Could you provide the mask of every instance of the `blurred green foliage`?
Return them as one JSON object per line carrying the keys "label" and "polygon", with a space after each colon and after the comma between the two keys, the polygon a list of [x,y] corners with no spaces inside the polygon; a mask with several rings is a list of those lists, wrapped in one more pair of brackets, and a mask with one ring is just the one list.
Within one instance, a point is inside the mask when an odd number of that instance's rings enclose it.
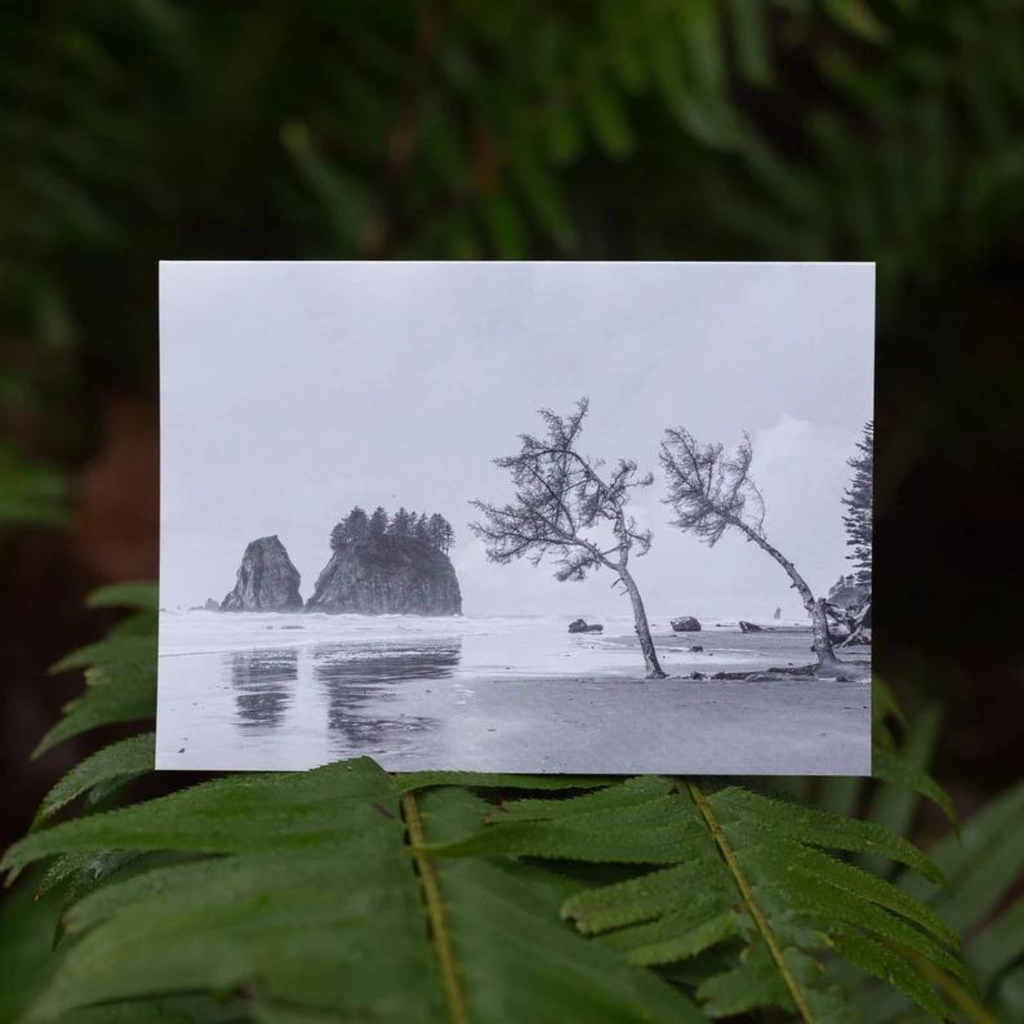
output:
{"label": "blurred green foliage", "polygon": [[[35,448],[74,462],[94,439],[80,429],[99,390],[114,387],[151,388],[155,377],[155,262],[158,258],[269,257],[508,258],[541,257],[878,259],[884,312],[896,346],[901,316],[922,295],[963,280],[1016,229],[1024,202],[1024,17],[1016,0],[829,0],[728,0],[483,4],[460,0],[403,4],[250,2],[229,5],[143,0],[109,4],[72,0],[7,4],[3,26],[0,209],[4,375],[4,418]],[[948,427],[935,418],[901,439],[910,451],[879,468],[896,476],[923,442]]]}

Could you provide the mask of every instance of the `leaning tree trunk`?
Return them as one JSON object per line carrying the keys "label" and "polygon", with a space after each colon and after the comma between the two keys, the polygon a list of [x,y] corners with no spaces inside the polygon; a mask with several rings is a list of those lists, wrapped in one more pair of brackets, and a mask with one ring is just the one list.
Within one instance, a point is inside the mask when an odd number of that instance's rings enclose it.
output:
{"label": "leaning tree trunk", "polygon": [[667,674],[661,668],[651,634],[643,602],[638,588],[629,572],[624,567],[619,569],[619,573],[631,600],[635,621],[635,629],[644,658],[646,671],[646,678],[665,679]]}
{"label": "leaning tree trunk", "polygon": [[815,600],[810,591],[806,589],[806,595],[801,591],[801,596],[811,618],[814,641],[814,649],[819,661],[819,675],[834,675],[838,671],[837,666],[841,665],[834,652],[825,609],[826,603],[824,599]]}
{"label": "leaning tree trunk", "polygon": [[813,638],[813,648],[818,660],[818,674],[825,677],[838,675],[844,667],[835,655],[829,631],[824,599],[815,599],[809,587],[794,565],[763,537],[758,533],[744,525],[742,529],[749,539],[755,542],[781,565],[790,577],[793,586],[798,592],[811,621]]}

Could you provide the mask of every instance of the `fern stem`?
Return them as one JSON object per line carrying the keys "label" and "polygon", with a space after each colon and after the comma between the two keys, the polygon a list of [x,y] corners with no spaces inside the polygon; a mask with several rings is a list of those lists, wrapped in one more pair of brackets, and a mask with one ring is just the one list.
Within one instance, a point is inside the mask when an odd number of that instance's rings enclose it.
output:
{"label": "fern stem", "polygon": [[786,964],[783,951],[770,925],[755,896],[753,889],[740,866],[736,854],[715,815],[713,808],[696,783],[686,782],[688,791],[708,827],[752,917],[788,990],[801,1020],[808,1024],[814,1024],[814,1018],[800,985]]}
{"label": "fern stem", "polygon": [[450,1018],[451,1024],[468,1024],[469,1018],[466,1000],[459,977],[454,949],[435,868],[422,848],[426,845],[424,828],[414,793],[410,792],[401,796],[401,807],[427,910],[431,936],[438,964]]}

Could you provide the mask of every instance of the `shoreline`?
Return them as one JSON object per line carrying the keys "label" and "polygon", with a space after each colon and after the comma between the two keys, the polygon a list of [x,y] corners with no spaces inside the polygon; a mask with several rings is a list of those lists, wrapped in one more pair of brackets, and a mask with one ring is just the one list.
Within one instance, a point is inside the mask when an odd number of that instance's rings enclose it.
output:
{"label": "shoreline", "polygon": [[[492,672],[441,679],[415,679],[366,689],[345,680],[338,685],[314,683],[320,702],[315,713],[294,724],[251,721],[241,727],[246,741],[239,740],[237,694],[229,692],[222,712],[207,707],[202,723],[195,717],[195,694],[163,693],[157,740],[157,766],[162,769],[247,770],[298,770],[353,756],[372,756],[386,771],[448,770],[551,774],[870,775],[870,686],[865,683],[788,677],[769,682],[757,680],[692,680],[681,676],[651,680],[632,675],[589,673],[543,676]],[[280,702],[310,700],[293,686],[272,699]]]}
{"label": "shoreline", "polygon": [[814,677],[809,630],[747,633],[722,627],[687,633],[655,633],[655,644],[667,678],[646,680],[636,637],[626,620],[605,621],[607,634],[569,634],[564,619],[491,620],[257,615],[195,614],[162,633],[159,665],[158,767],[205,770],[290,770],[361,755],[373,757],[389,772],[434,769],[587,774],[860,774],[870,772],[870,689],[864,648],[846,655],[862,682]]}

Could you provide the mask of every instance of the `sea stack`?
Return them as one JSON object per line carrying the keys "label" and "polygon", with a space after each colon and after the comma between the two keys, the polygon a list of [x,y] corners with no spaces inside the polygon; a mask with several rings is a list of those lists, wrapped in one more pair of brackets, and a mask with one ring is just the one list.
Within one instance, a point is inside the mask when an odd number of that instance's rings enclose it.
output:
{"label": "sea stack", "polygon": [[282,612],[303,610],[303,602],[299,590],[300,574],[291,561],[285,547],[275,535],[254,540],[247,545],[237,574],[235,587],[227,594],[220,607],[222,611],[271,611]]}
{"label": "sea stack", "polygon": [[380,614],[412,614],[428,616],[453,616],[462,614],[461,592],[454,568],[446,553],[416,538],[407,536],[381,535],[339,543],[317,580],[314,593],[307,603],[306,610],[331,613]]}

